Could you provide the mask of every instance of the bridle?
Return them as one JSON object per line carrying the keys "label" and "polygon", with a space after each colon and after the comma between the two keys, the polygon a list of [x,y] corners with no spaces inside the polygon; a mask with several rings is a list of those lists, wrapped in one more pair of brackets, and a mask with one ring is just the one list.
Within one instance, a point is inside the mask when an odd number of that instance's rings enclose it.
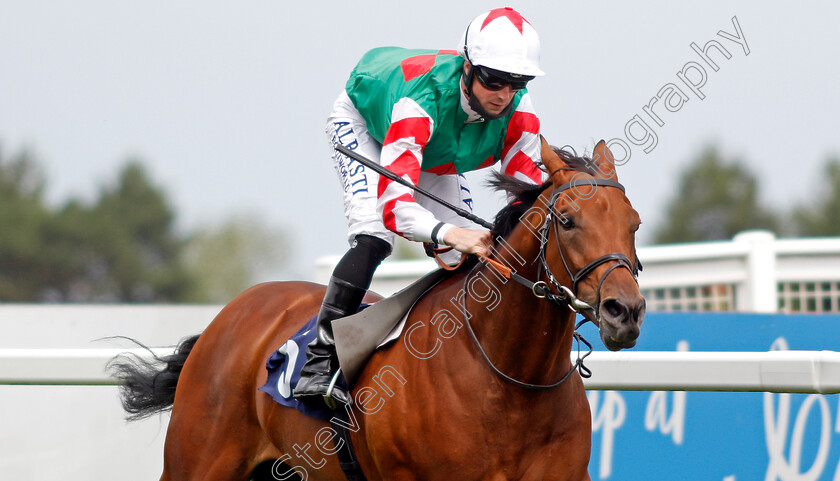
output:
{"label": "bridle", "polygon": [[[539,231],[540,245],[538,258],[540,262],[536,278],[541,279],[543,270],[548,282],[542,280],[530,281],[499,262],[480,255],[481,260],[489,264],[503,275],[523,285],[532,291],[535,296],[558,306],[567,306],[574,311],[582,314],[586,311],[593,311],[594,317],[589,319],[597,324],[600,317],[600,302],[601,288],[608,275],[617,268],[622,267],[628,269],[636,280],[643,267],[637,256],[633,262],[623,253],[608,253],[592,261],[574,273],[570,269],[560,244],[559,227],[565,217],[556,211],[554,206],[562,193],[583,184],[591,186],[615,187],[625,192],[624,186],[616,181],[598,178],[591,178],[577,182],[573,181],[554,188],[546,205],[545,219]],[[601,265],[612,261],[617,262],[609,267],[599,280],[596,296],[596,307],[592,306],[576,297],[579,283]],[[565,286],[558,281],[547,261],[549,232],[553,227],[556,246],[565,270],[572,283],[571,287]],[[552,292],[549,283],[557,292]]]}
{"label": "bridle", "polygon": [[[538,273],[538,279],[543,269],[551,285],[562,293],[557,297],[549,298],[548,294],[545,298],[554,303],[561,302],[567,304],[577,312],[590,310],[594,311],[594,319],[589,319],[597,324],[600,319],[600,308],[601,288],[608,275],[614,270],[621,267],[628,269],[637,283],[638,272],[642,270],[642,264],[634,253],[635,261],[631,263],[630,259],[623,253],[608,253],[590,262],[575,273],[571,271],[560,244],[559,226],[563,221],[563,215],[555,211],[555,204],[563,192],[576,187],[582,183],[591,186],[615,187],[625,192],[624,186],[618,182],[608,179],[592,178],[579,182],[569,182],[558,187],[553,190],[548,202],[546,212],[546,218],[540,231],[540,266]],[[606,270],[599,280],[596,295],[595,308],[577,298],[578,284],[597,268],[601,265],[612,261],[616,262]],[[565,270],[572,283],[571,289],[562,285],[556,278],[547,262],[546,256],[547,252],[549,231],[552,227],[555,234],[555,243]]]}
{"label": "bridle", "polygon": [[[585,318],[575,326],[574,336],[580,346],[581,342],[588,346],[589,352],[581,356],[580,348],[578,348],[578,358],[569,371],[557,382],[545,385],[529,383],[517,380],[505,374],[494,365],[479,342],[466,313],[465,296],[462,297],[462,306],[468,331],[485,360],[497,375],[510,382],[521,387],[540,390],[550,389],[559,386],[567,380],[576,369],[583,378],[591,377],[591,371],[583,365],[583,361],[592,351],[592,345],[581,336],[576,330],[589,320],[597,325],[600,320],[600,309],[601,289],[608,275],[618,268],[627,268],[638,284],[637,276],[643,267],[636,254],[632,264],[628,257],[621,253],[608,253],[592,261],[573,274],[560,246],[559,226],[563,221],[564,216],[555,210],[555,205],[562,193],[581,184],[592,186],[615,187],[625,192],[624,186],[616,181],[598,178],[587,178],[577,182],[572,181],[553,189],[546,207],[545,220],[539,231],[540,247],[538,258],[540,262],[536,278],[541,279],[543,270],[548,282],[541,280],[531,281],[515,272],[503,264],[487,257],[479,256],[481,260],[490,265],[505,277],[513,280],[530,289],[535,296],[558,306],[566,306],[574,312],[582,314]],[[595,307],[577,298],[578,284],[598,267],[609,262],[614,262],[599,279]],[[565,286],[557,280],[547,261],[548,237],[553,227],[556,246],[565,270],[572,283],[572,287]],[[465,290],[470,277],[469,273],[465,279]],[[549,284],[555,288],[559,293],[552,292]]]}

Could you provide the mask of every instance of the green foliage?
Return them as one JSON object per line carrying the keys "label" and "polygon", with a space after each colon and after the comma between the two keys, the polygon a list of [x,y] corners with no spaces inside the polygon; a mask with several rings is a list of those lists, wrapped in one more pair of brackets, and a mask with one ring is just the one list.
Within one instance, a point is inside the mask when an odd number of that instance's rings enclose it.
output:
{"label": "green foliage", "polygon": [[58,286],[62,299],[76,301],[129,302],[162,302],[183,300],[190,288],[190,281],[180,259],[180,254],[183,243],[174,233],[174,214],[161,189],[153,184],[139,161],[131,160],[122,168],[115,185],[102,190],[96,203],[87,208],[76,201],[69,203],[56,218],[58,238],[65,241],[62,257],[72,265],[73,278]]}
{"label": "green foliage", "polygon": [[825,166],[824,172],[821,177],[822,185],[813,191],[816,195],[807,204],[796,208],[793,213],[793,223],[797,234],[803,236],[840,236],[840,157],[829,158]]}
{"label": "green foliage", "polygon": [[49,214],[43,200],[44,177],[29,153],[25,152],[6,160],[0,151],[0,299],[24,299],[29,300],[40,284],[39,278],[48,272],[50,265],[41,255],[44,250],[43,235],[48,228]]}
{"label": "green foliage", "polygon": [[153,182],[139,160],[129,160],[119,172],[114,183],[101,188],[96,199],[89,204],[73,198],[57,208],[48,208],[43,198],[45,180],[38,165],[28,151],[8,159],[0,158],[0,302],[226,302],[280,265],[285,259],[283,238],[254,219],[245,217],[232,218],[217,228],[204,228],[190,236],[178,235],[174,226],[175,214],[162,189]]}
{"label": "green foliage", "polygon": [[778,231],[779,221],[772,211],[759,205],[757,179],[737,160],[725,161],[714,148],[708,148],[681,176],[675,198],[669,203],[664,223],[654,235],[655,243],[670,243],[729,239],[741,231],[752,229],[765,229]]}
{"label": "green foliage", "polygon": [[409,241],[399,236],[396,236],[392,255],[390,257],[395,260],[410,260],[423,259],[427,258],[423,245],[418,242]]}
{"label": "green foliage", "polygon": [[139,161],[128,162],[121,172],[115,185],[102,190],[97,201],[90,206],[73,199],[57,210],[48,208],[43,200],[44,178],[31,155],[25,152],[8,160],[0,157],[0,301],[35,302],[44,301],[97,302],[155,302],[183,300],[192,285],[180,259],[183,242],[175,235],[173,225],[174,214],[161,190],[151,182]]}
{"label": "green foliage", "polygon": [[192,292],[188,295],[188,300],[197,302],[227,303],[246,288],[261,280],[260,277],[279,267],[288,256],[283,247],[286,243],[281,234],[270,229],[256,219],[247,216],[234,217],[217,227],[200,229],[190,239],[183,254],[188,269],[195,281]]}

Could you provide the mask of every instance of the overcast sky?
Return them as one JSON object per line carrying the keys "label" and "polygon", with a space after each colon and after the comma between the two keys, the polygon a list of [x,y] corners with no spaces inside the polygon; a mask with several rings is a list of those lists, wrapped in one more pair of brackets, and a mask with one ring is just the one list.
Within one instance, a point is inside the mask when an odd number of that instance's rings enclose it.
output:
{"label": "overcast sky", "polygon": [[[342,254],[347,248],[340,187],[329,158],[323,129],[329,109],[358,58],[368,49],[382,45],[453,49],[468,21],[481,12],[504,4],[479,1],[343,2],[78,1],[62,2],[0,2],[0,147],[6,156],[29,147],[45,167],[50,201],[57,203],[72,195],[91,198],[131,155],[142,159],[173,201],[183,231],[247,212],[288,233],[294,264],[283,276],[313,279],[316,257]],[[840,59],[840,3],[829,1],[768,6],[769,2],[519,2],[510,2],[537,28],[542,40],[542,68],[549,74],[532,82],[530,89],[545,135],[553,145],[571,144],[578,152],[590,151],[597,140],[619,138],[631,146],[631,158],[618,172],[644,222],[639,240],[646,245],[676,187],[677,175],[706,144],[719,145],[724,155],[742,158],[760,178],[763,197],[779,210],[808,199],[827,156],[840,153]],[[624,127],[637,115],[657,134],[656,147],[632,145]],[[662,126],[643,109],[655,95],[669,95],[669,82],[688,96],[677,112],[668,112],[661,101],[651,107]],[[710,53],[716,72],[690,48],[692,41],[701,48],[714,39],[732,56],[728,59],[715,50]],[[478,192],[478,213],[488,218],[502,205],[500,195]],[[688,66],[686,81],[698,83],[701,73],[690,62],[705,68],[706,84],[694,92],[677,75]],[[746,46],[725,37],[737,34],[732,18],[737,17]],[[481,191],[481,175],[472,177],[474,191]],[[641,135],[639,122],[629,130]]]}

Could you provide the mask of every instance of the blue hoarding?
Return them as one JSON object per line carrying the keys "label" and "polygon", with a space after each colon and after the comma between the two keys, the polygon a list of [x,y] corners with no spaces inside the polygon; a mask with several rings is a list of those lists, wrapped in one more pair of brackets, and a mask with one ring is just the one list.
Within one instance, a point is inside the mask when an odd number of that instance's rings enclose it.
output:
{"label": "blue hoarding", "polygon": [[[716,392],[672,392],[588,391],[593,417],[593,439],[590,475],[592,479],[663,481],[683,480],[710,481],[840,481],[840,395],[822,395]],[[698,351],[838,350],[840,346],[840,315],[783,315],[683,313],[677,314],[651,313],[646,317],[636,350],[659,351],[689,350]],[[579,331],[602,351],[596,329],[590,323]]]}

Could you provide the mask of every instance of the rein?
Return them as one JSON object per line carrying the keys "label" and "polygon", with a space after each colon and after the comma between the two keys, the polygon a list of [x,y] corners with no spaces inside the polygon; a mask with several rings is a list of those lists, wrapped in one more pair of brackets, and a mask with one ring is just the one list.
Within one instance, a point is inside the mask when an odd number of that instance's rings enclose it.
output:
{"label": "rein", "polygon": [[[584,359],[591,354],[593,346],[576,331],[586,322],[599,323],[601,289],[608,275],[617,268],[623,267],[629,269],[635,280],[642,267],[637,256],[634,264],[623,253],[612,253],[606,254],[592,261],[575,273],[571,272],[562,250],[559,238],[559,225],[562,221],[562,216],[553,209],[561,193],[582,184],[593,186],[615,187],[625,192],[623,185],[616,181],[594,178],[579,182],[570,182],[553,189],[547,206],[545,221],[540,230],[540,252],[538,257],[540,261],[537,278],[542,277],[542,270],[550,283],[540,280],[532,281],[518,274],[500,262],[481,255],[480,259],[491,266],[506,278],[513,280],[529,289],[539,299],[544,299],[556,306],[567,307],[574,312],[583,314],[584,319],[575,325],[573,334],[578,346],[578,358],[567,373],[559,380],[550,384],[535,384],[517,380],[502,372],[490,359],[477,337],[471,325],[466,307],[466,296],[462,296],[461,307],[469,334],[485,361],[498,376],[507,381],[520,387],[537,390],[546,390],[561,386],[577,369],[583,378],[591,378],[591,371],[583,365]],[[577,297],[577,285],[598,267],[608,262],[614,262],[599,279],[596,297],[596,307],[591,306]],[[557,249],[567,274],[572,283],[572,288],[563,285],[557,280],[546,260],[549,232],[553,225]],[[587,345],[588,353],[581,355],[580,342]],[[465,293],[470,277],[471,271],[465,278]],[[549,283],[557,290],[559,294],[552,293]],[[594,318],[586,314],[590,311],[594,312]]]}
{"label": "rein", "polygon": [[[583,363],[584,359],[590,355],[593,350],[593,346],[581,335],[576,330],[588,320],[580,321],[575,327],[574,336],[578,346],[578,358],[567,373],[559,380],[550,384],[537,384],[520,381],[502,372],[492,361],[487,354],[477,337],[471,325],[466,307],[466,296],[462,296],[461,307],[467,329],[474,343],[478,349],[484,360],[497,375],[506,381],[523,388],[535,390],[546,390],[555,388],[561,385],[572,375],[575,370],[579,370],[581,377],[586,378],[591,377],[591,370],[586,367]],[[581,355],[580,344],[581,342],[587,345],[588,350],[585,354]],[[465,277],[464,293],[466,292],[469,275]]]}

